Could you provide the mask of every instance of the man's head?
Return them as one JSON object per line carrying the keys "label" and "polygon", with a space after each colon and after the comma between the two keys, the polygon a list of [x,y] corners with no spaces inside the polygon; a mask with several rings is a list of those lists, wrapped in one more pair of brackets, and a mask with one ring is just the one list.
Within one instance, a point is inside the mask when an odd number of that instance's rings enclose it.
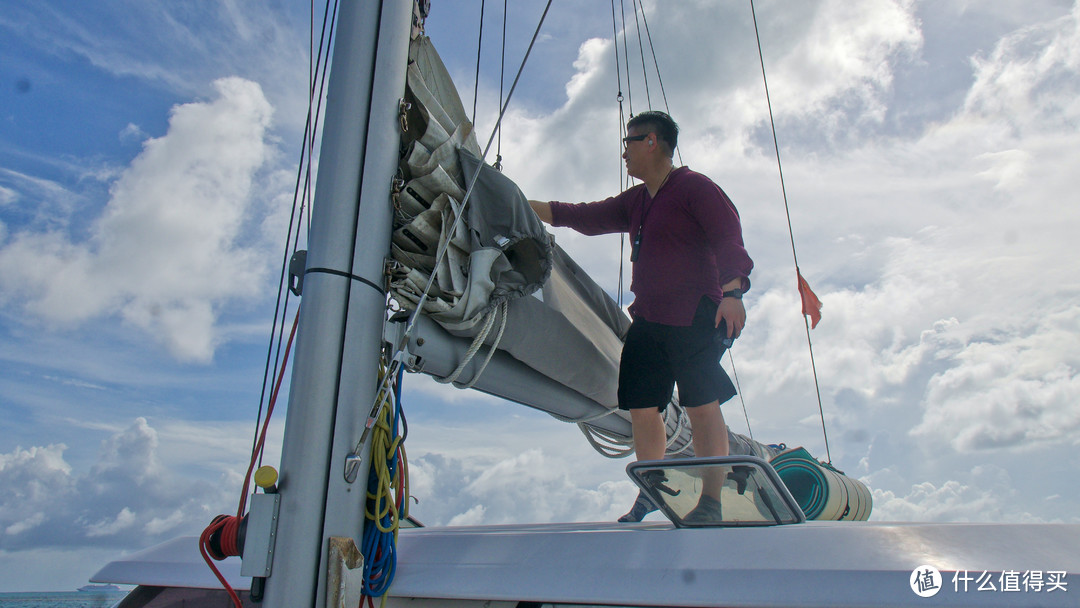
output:
{"label": "man's head", "polygon": [[648,111],[637,114],[628,121],[626,130],[641,134],[651,133],[656,135],[665,154],[670,158],[674,156],[674,151],[677,146],[678,132],[678,126],[668,114],[658,111]]}

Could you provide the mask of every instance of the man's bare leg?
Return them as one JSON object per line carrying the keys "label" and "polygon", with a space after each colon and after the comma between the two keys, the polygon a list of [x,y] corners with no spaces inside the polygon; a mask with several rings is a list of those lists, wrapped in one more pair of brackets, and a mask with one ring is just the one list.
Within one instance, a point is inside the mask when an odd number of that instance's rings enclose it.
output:
{"label": "man's bare leg", "polygon": [[[693,444],[695,456],[701,457],[724,456],[729,455],[729,442],[727,428],[718,400],[698,407],[689,407],[685,409],[690,419],[693,435]],[[727,470],[718,468],[705,476],[703,480],[703,494],[719,499],[722,486]]]}
{"label": "man's bare leg", "polygon": [[633,409],[630,410],[635,449],[638,460],[658,460],[664,458],[666,439],[666,429],[658,407]]}
{"label": "man's bare leg", "polygon": [[[638,460],[657,460],[662,459],[665,453],[666,435],[666,429],[658,408],[649,408],[631,409],[632,431]],[[650,512],[655,511],[657,507],[642,492],[638,497],[631,509],[628,513],[619,518],[619,522],[637,522]]]}

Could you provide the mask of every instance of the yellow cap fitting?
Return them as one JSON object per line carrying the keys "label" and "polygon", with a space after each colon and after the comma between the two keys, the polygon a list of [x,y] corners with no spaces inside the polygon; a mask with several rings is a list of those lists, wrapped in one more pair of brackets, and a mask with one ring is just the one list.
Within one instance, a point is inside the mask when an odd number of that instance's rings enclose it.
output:
{"label": "yellow cap fitting", "polygon": [[278,479],[278,473],[274,467],[268,465],[264,465],[257,470],[254,475],[254,480],[256,485],[265,490],[274,487]]}

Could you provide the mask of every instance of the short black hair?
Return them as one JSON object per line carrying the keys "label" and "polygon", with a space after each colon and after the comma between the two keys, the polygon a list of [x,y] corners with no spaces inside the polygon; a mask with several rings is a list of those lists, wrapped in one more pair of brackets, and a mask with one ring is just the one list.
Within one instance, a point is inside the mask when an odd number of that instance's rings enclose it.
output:
{"label": "short black hair", "polygon": [[673,156],[677,143],[679,128],[673,119],[666,113],[659,111],[645,111],[634,116],[627,122],[627,129],[635,127],[641,127],[651,132],[655,132],[662,141],[667,144],[667,153],[669,157]]}

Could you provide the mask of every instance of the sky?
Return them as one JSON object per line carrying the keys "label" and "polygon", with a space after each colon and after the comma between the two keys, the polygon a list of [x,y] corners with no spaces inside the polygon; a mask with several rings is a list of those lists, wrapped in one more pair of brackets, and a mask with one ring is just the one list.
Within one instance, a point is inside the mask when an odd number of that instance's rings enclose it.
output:
{"label": "sky", "polygon": [[[644,78],[632,12],[617,18],[619,57],[628,48],[630,73],[617,77],[610,2],[554,2],[504,121],[500,150],[505,171],[531,199],[598,200],[620,190],[619,91],[624,93],[624,113],[667,108],[681,125],[680,161],[716,180],[740,210],[747,249],[755,261],[746,328],[733,353],[742,396],[723,406],[731,428],[765,442],[802,446],[824,459],[826,450],[795,279],[793,239],[800,269],[824,304],[823,319],[811,335],[832,462],[872,488],[875,521],[1080,522],[1075,451],[1080,443],[1080,282],[1078,275],[1080,128],[1080,7],[1067,1],[839,0],[754,2],[785,181],[781,188],[749,1],[643,1],[664,91],[648,53]],[[0,2],[0,338],[0,591],[73,590],[112,558],[181,535],[197,535],[215,514],[234,511],[253,434],[305,115],[309,57],[309,8],[280,0]],[[410,374],[404,383],[414,515],[428,525],[611,520],[625,511],[636,494],[619,461],[595,454],[577,429],[528,408]],[[426,28],[472,111],[481,2],[436,0]],[[481,142],[492,132],[498,99],[502,6],[486,5],[476,116]],[[619,292],[619,239],[554,230],[555,239],[611,294]],[[544,6],[532,0],[512,2],[507,28],[507,90]],[[271,428],[270,462],[280,453],[282,411]],[[793,236],[783,209],[786,190]]]}

